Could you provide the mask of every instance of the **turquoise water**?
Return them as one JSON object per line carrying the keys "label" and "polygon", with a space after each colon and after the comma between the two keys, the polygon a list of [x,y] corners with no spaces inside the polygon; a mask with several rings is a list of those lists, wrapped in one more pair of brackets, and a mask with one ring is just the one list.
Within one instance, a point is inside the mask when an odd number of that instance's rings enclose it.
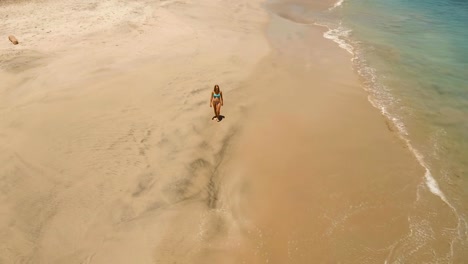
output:
{"label": "turquoise water", "polygon": [[[365,87],[370,96],[370,102],[392,121],[394,129],[426,170],[425,175],[421,175],[421,188],[440,198],[459,220],[451,242],[450,257],[441,262],[447,261],[456,263],[460,258],[468,257],[468,230],[467,226],[468,210],[468,0],[346,0],[320,15],[315,14],[315,22],[330,29],[324,36],[333,40],[352,54],[354,67],[361,77]],[[430,205],[425,205],[424,210],[431,211]]]}

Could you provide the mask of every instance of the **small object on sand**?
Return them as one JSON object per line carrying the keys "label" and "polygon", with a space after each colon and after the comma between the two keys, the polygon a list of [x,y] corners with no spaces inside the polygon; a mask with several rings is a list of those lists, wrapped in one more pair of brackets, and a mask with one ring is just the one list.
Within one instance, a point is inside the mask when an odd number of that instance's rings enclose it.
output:
{"label": "small object on sand", "polygon": [[11,42],[15,45],[19,44],[18,40],[12,35],[11,35],[8,37]]}

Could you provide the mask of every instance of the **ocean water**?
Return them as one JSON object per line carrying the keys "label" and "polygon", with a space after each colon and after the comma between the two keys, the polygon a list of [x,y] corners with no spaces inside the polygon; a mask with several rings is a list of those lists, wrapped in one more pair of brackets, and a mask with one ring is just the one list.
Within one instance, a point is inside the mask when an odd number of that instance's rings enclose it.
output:
{"label": "ocean water", "polygon": [[[450,247],[445,253],[434,252],[434,263],[457,262],[468,257],[467,237],[468,201],[468,10],[468,0],[416,0],[412,1],[400,0],[341,0],[325,12],[311,15],[315,24],[330,28],[324,35],[352,54],[353,65],[363,82],[363,87],[369,92],[369,101],[388,118],[391,129],[395,130],[426,171],[421,177],[421,185],[417,193],[426,191],[438,198],[457,220],[456,225],[447,224],[444,229],[451,232]],[[426,215],[442,213],[434,210],[429,203],[417,208],[431,212]]]}

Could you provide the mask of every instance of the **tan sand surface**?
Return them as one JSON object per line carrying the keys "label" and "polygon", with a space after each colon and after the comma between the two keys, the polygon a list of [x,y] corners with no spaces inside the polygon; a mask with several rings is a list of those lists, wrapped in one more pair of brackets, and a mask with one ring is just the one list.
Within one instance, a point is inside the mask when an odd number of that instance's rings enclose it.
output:
{"label": "tan sand surface", "polygon": [[[0,259],[0,263],[329,263],[380,263],[401,249],[397,245],[416,243],[418,238],[411,235],[408,214],[421,169],[380,114],[369,104],[345,52],[323,37],[322,29],[291,20],[280,4],[270,7],[271,20],[265,34],[268,14],[263,3],[248,0],[154,1],[111,0],[107,1],[37,0],[16,2],[10,1],[0,3],[1,35],[15,34],[21,45],[14,46],[6,39],[0,43],[0,238]],[[211,120],[212,111],[209,107],[209,93],[217,82],[226,96],[222,113],[226,118],[220,123]],[[328,8],[330,1],[317,1],[316,9]]]}
{"label": "tan sand surface", "polygon": [[[1,78],[0,97],[0,233],[2,238],[0,242],[0,263],[181,263],[196,262],[218,232],[215,220],[223,214],[212,211],[216,206],[217,188],[212,181],[235,129],[236,120],[249,102],[231,99],[255,65],[270,50],[262,31],[268,15],[259,3],[251,1],[120,1],[26,1],[18,3],[2,3],[0,35],[14,34],[21,43],[15,47],[6,39],[0,43]],[[212,111],[209,107],[209,93],[217,82],[227,96],[224,110],[227,121],[220,123],[211,121]],[[234,227],[226,227],[226,232],[236,234]],[[225,249],[231,245],[227,244],[218,246]]]}

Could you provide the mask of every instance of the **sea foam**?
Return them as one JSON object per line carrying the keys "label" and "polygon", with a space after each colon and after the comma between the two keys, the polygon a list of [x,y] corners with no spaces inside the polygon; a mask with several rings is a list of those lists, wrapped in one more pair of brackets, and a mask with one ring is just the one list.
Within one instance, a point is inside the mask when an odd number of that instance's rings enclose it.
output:
{"label": "sea foam", "polygon": [[338,0],[333,6],[328,9],[331,10],[332,10],[339,7],[343,4],[344,0]]}

